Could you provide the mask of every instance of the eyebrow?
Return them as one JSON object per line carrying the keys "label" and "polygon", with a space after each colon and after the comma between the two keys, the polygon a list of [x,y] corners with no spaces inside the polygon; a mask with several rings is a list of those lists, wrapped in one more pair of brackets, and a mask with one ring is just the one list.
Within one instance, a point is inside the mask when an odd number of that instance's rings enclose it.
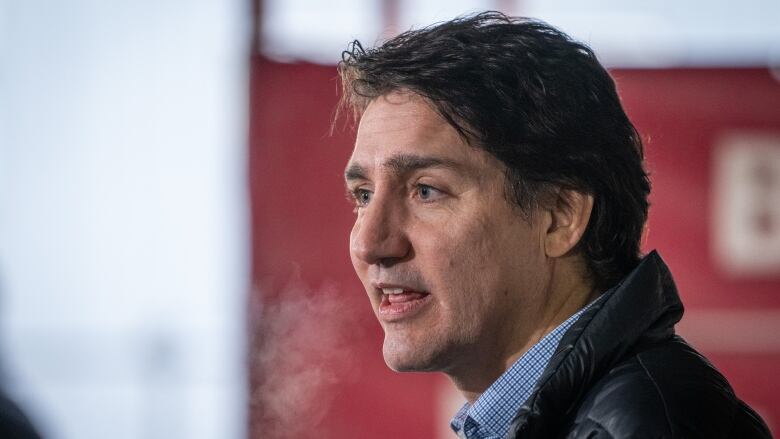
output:
{"label": "eyebrow", "polygon": [[[414,155],[410,154],[400,154],[391,157],[385,162],[381,166],[388,169],[395,175],[403,175],[420,169],[439,168],[459,169],[461,165],[454,161],[435,157]],[[367,179],[367,173],[364,167],[356,163],[351,163],[345,171],[345,178],[347,181]]]}

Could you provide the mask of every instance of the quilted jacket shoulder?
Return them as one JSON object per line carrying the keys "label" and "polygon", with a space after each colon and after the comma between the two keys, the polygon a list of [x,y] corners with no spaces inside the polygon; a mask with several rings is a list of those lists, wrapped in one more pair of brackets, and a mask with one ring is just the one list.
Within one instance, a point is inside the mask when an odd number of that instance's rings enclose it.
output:
{"label": "quilted jacket shoulder", "polygon": [[565,335],[532,395],[518,412],[508,436],[525,439],[548,438],[772,438],[767,427],[756,413],[736,397],[727,381],[708,360],[674,333],[674,326],[682,316],[683,308],[670,274],[660,257],[654,251],[622,283],[602,296]]}
{"label": "quilted jacket shoulder", "polygon": [[677,336],[668,341],[633,355],[614,368],[591,388],[572,419],[567,438],[593,437],[594,431],[601,431],[597,437],[625,438],[753,438],[770,437],[759,417],[736,396],[727,381],[707,360]]}

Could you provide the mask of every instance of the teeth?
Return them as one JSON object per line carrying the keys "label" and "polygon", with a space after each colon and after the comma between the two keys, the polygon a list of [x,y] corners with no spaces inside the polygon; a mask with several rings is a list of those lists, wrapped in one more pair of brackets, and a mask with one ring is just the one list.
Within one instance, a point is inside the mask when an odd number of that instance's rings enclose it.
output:
{"label": "teeth", "polygon": [[405,291],[404,290],[403,288],[383,288],[382,290],[385,295],[401,294]]}

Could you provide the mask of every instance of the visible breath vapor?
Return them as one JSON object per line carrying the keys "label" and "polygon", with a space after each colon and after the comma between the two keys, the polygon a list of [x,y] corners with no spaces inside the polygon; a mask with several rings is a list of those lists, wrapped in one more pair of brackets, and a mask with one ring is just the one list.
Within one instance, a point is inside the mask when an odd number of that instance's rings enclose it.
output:
{"label": "visible breath vapor", "polygon": [[365,303],[357,301],[360,295],[338,291],[337,287],[327,285],[316,290],[307,287],[300,281],[294,281],[278,295],[270,297],[258,292],[252,296],[256,301],[251,319],[255,322],[253,330],[254,348],[251,366],[254,380],[251,401],[255,434],[257,438],[324,437],[314,432],[324,433],[322,425],[333,401],[335,387],[348,380],[355,380],[358,372],[354,351],[363,342],[361,313],[355,311]]}

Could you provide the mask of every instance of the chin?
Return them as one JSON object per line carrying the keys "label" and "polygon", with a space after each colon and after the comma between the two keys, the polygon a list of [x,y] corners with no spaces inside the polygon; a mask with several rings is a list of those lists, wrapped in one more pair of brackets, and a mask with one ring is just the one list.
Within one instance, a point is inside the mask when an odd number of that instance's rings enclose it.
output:
{"label": "chin", "polygon": [[392,370],[396,372],[421,372],[430,371],[434,370],[428,364],[412,359],[399,359],[398,357],[385,354],[384,357],[386,365]]}
{"label": "chin", "polygon": [[439,364],[438,357],[434,353],[424,349],[415,348],[386,341],[383,347],[383,355],[386,365],[392,370],[396,372],[428,372],[437,371],[442,369]]}

